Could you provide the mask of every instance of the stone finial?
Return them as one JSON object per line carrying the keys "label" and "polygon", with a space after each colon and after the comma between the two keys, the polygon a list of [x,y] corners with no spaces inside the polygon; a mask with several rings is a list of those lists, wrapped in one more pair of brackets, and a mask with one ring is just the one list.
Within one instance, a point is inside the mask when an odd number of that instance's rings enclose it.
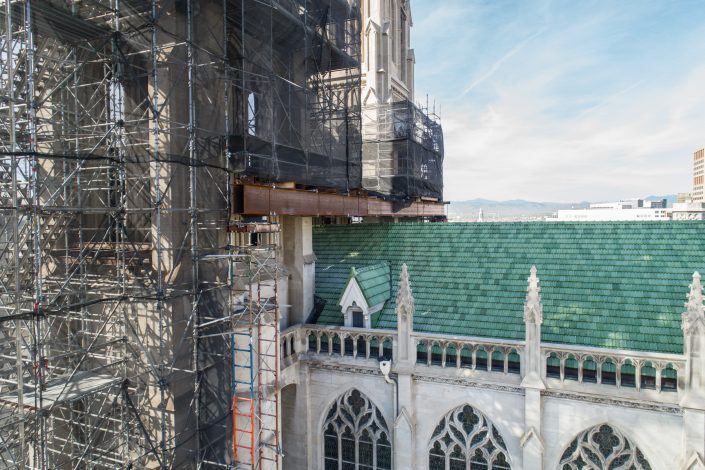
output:
{"label": "stone finial", "polygon": [[685,304],[686,310],[682,315],[682,329],[686,335],[695,331],[698,325],[705,328],[705,309],[702,284],[701,283],[701,276],[698,271],[693,274],[693,280],[690,286],[690,291],[688,295],[688,302]]}
{"label": "stone finial", "polygon": [[532,266],[530,272],[530,276],[528,279],[528,285],[526,299],[524,307],[524,321],[527,323],[531,323],[542,324],[543,318],[543,310],[541,301],[539,281],[537,274],[537,270],[536,266]]}
{"label": "stone finial", "polygon": [[410,283],[407,265],[402,263],[399,283],[399,287],[396,298],[396,312],[398,317],[406,320],[413,317],[414,311],[414,300]]}

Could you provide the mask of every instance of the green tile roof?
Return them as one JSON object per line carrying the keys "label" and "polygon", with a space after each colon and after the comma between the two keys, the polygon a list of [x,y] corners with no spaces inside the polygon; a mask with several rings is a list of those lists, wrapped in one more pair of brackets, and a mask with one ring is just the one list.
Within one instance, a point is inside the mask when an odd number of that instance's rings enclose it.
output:
{"label": "green tile roof", "polygon": [[400,264],[407,263],[416,304],[414,327],[416,331],[520,340],[524,338],[523,307],[530,267],[536,264],[541,284],[544,310],[543,341],[611,348],[682,353],[681,315],[694,271],[705,271],[705,222],[682,222],[549,223],[393,224],[368,224],[316,227],[314,231],[314,250],[318,258],[316,268],[316,293],[328,302],[317,322],[339,326],[343,320],[336,303],[346,284],[352,267],[389,263],[393,278],[390,298],[373,326],[381,328],[397,328],[394,311]]}
{"label": "green tile roof", "polygon": [[357,269],[351,266],[350,271],[349,279],[355,278],[365,298],[369,307],[373,307],[383,303],[390,299],[391,291],[391,285],[390,266],[387,262],[383,262]]}

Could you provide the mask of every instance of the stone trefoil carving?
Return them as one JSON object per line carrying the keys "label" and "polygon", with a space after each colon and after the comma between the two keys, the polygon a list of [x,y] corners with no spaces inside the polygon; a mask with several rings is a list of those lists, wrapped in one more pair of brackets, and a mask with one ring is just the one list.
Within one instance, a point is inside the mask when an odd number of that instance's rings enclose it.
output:
{"label": "stone trefoil carving", "polygon": [[560,462],[560,470],[580,470],[584,469],[607,470],[651,470],[651,467],[641,451],[633,443],[614,428],[606,424],[602,424],[582,432],[569,446],[562,455]]}

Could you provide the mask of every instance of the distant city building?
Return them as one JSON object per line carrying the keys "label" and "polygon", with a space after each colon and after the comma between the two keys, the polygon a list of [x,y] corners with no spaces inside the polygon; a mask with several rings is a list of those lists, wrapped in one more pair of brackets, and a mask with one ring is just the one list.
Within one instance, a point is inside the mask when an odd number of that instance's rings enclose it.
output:
{"label": "distant city building", "polygon": [[685,192],[681,193],[677,193],[677,203],[687,203],[692,202],[692,193],[690,192]]}
{"label": "distant city building", "polygon": [[672,220],[705,220],[705,202],[688,202],[686,203],[678,203],[674,204],[671,214]]}
{"label": "distant city building", "polygon": [[553,221],[647,221],[670,220],[667,208],[667,200],[651,201],[638,199],[614,202],[596,203],[590,204],[590,208],[580,209],[559,210],[553,217],[550,217],[546,220]]}
{"label": "distant city building", "polygon": [[663,199],[656,201],[652,201],[640,199],[630,199],[628,200],[621,200],[617,202],[591,203],[589,207],[591,209],[627,209],[648,208],[652,209],[663,208],[667,208],[668,203],[667,199]]}
{"label": "distant city building", "polygon": [[692,202],[701,202],[705,201],[705,194],[704,190],[705,178],[705,148],[703,148],[694,152],[693,175],[693,183]]}

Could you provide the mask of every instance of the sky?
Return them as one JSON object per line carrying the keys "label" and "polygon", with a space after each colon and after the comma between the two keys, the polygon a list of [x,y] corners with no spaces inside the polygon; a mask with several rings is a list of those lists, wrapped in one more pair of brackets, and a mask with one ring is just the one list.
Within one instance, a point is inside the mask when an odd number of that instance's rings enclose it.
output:
{"label": "sky", "polygon": [[705,0],[412,0],[412,44],[416,58],[416,100],[434,102],[443,122],[445,149],[444,176],[446,201],[482,198],[503,200],[516,199],[562,202],[614,200],[691,191],[693,151],[705,145]]}

